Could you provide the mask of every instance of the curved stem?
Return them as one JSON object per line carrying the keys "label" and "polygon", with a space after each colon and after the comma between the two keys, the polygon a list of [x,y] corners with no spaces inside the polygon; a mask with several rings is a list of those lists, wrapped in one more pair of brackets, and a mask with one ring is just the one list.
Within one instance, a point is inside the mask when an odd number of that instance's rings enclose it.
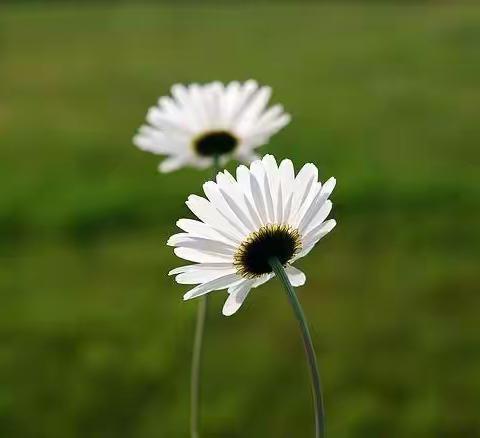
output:
{"label": "curved stem", "polygon": [[200,380],[204,329],[207,313],[207,295],[200,298],[200,302],[198,306],[192,359],[191,380],[191,413],[190,420],[191,438],[199,438],[200,400]]}
{"label": "curved stem", "polygon": [[[190,417],[190,430],[191,438],[199,438],[200,410],[200,383],[202,359],[203,342],[208,305],[208,295],[205,295],[199,298],[195,331],[192,357],[191,378],[190,386],[191,384]],[[219,156],[215,154],[213,161],[213,176],[215,177],[219,169]]]}
{"label": "curved stem", "polygon": [[319,371],[316,356],[308,326],[308,324],[300,303],[290,282],[283,266],[276,257],[269,259],[269,263],[276,275],[280,280],[284,287],[293,310],[300,327],[310,371],[315,411],[315,438],[321,438],[325,436],[325,418]]}

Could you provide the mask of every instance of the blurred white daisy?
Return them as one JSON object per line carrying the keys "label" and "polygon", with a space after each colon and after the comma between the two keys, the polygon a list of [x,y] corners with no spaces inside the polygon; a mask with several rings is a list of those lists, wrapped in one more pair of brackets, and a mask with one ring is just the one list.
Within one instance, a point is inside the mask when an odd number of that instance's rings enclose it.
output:
{"label": "blurred white daisy", "polygon": [[148,124],[141,126],[133,141],[136,146],[143,150],[168,157],[159,166],[160,172],[169,172],[184,166],[192,166],[198,168],[205,168],[213,164],[215,154],[219,157],[222,165],[226,163],[229,157],[248,163],[258,158],[254,151],[258,147],[266,144],[271,136],[290,122],[290,116],[277,104],[267,109],[272,90],[267,86],[260,87],[256,81],[250,80],[242,84],[235,81],[225,85],[219,82],[214,82],[203,85],[193,84],[186,86],[178,84],[171,87],[172,97],[160,97],[157,105],[149,109],[146,117]]}
{"label": "blurred white daisy", "polygon": [[176,247],[174,251],[178,257],[198,263],[173,269],[169,274],[176,275],[176,282],[183,284],[199,284],[184,295],[184,299],[191,299],[215,290],[228,288],[229,295],[223,308],[223,315],[231,315],[239,309],[251,289],[264,283],[274,276],[268,259],[276,256],[285,269],[292,286],[304,285],[306,278],[304,273],[291,265],[294,261],[306,255],[320,239],[333,229],[336,224],[334,219],[326,220],[332,207],[329,197],[335,186],[335,178],[331,178],[322,185],[318,180],[318,168],[311,163],[305,164],[296,176],[292,162],[286,158],[278,166],[273,155],[267,155],[261,160],[254,161],[248,169],[244,164],[237,168],[236,179],[227,171],[218,173],[215,181],[207,181],[203,187],[207,199],[196,195],[190,195],[186,204],[199,220],[181,219],[176,224],[186,232],[172,235],[166,244]]}

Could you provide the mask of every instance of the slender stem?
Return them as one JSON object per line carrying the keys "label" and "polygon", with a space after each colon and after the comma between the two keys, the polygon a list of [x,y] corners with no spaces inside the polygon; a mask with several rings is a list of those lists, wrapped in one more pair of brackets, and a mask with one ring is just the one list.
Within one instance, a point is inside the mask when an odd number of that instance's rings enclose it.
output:
{"label": "slender stem", "polygon": [[300,327],[311,376],[315,411],[315,438],[323,438],[325,435],[325,419],[323,401],[320,378],[316,356],[313,345],[312,339],[309,331],[308,324],[300,303],[290,282],[283,266],[275,256],[269,260],[270,266],[282,283],[284,287],[293,310]]}
{"label": "slender stem", "polygon": [[208,305],[207,296],[205,295],[199,299],[200,301],[198,305],[196,325],[192,358],[191,379],[191,414],[190,418],[191,438],[199,438],[200,408],[200,380],[202,356],[203,338]]}
{"label": "slender stem", "polygon": [[[193,348],[192,358],[191,377],[190,423],[191,438],[199,438],[200,410],[200,383],[202,359],[203,342],[208,306],[208,295],[205,295],[199,298]],[[213,161],[213,176],[215,177],[219,169],[219,156],[215,154]]]}
{"label": "slender stem", "polygon": [[213,158],[213,178],[214,176],[214,179],[219,171],[219,166],[220,156],[217,154],[215,154]]}

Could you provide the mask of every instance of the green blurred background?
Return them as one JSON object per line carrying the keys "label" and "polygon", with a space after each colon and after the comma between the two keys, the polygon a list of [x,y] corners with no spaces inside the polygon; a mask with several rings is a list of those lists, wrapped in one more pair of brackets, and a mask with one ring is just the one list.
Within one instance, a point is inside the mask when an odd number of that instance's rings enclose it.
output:
{"label": "green blurred background", "polygon": [[[165,273],[181,263],[164,244],[177,219],[188,214],[184,201],[189,193],[198,193],[209,171],[183,170],[167,176],[155,173],[159,158],[139,151],[130,143],[148,108],[176,82],[255,79],[274,88],[273,102],[283,102],[294,121],[260,151],[294,159],[297,167],[309,160],[319,165],[322,177],[337,176],[338,184],[333,199],[337,228],[299,265],[308,275],[307,285],[298,290],[311,324],[323,378],[329,437],[480,437],[479,208],[480,7],[473,4],[277,3],[224,4],[46,3],[12,3],[0,8],[0,436],[20,438],[121,437],[188,437],[189,368],[196,302],[181,302],[186,288],[175,284]],[[206,344],[203,437],[312,437],[313,421],[308,374],[298,330],[283,292],[274,281],[256,291],[237,315],[227,319],[220,314],[226,292],[212,294]]]}

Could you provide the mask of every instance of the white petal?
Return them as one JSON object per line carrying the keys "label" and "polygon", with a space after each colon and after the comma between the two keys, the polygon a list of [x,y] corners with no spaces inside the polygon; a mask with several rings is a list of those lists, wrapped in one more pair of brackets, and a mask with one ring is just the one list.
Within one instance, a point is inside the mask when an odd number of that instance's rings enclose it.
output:
{"label": "white petal", "polygon": [[256,161],[251,164],[250,171],[250,184],[252,195],[253,201],[260,218],[262,222],[262,225],[268,223],[267,207],[265,203],[263,191],[265,176],[264,169],[260,161]]}
{"label": "white petal", "polygon": [[233,176],[226,171],[223,174],[219,173],[217,176],[218,185],[223,198],[228,205],[228,209],[232,211],[234,215],[242,224],[242,229],[247,231],[248,234],[257,228],[255,224],[258,219],[257,215],[251,213],[251,204],[246,198],[243,187],[237,182]]}
{"label": "white petal", "polygon": [[278,203],[277,195],[278,195],[279,180],[278,167],[275,158],[271,155],[268,154],[263,157],[262,162],[265,168],[266,180],[268,180],[268,186],[266,185],[265,191],[269,193],[271,201],[271,205],[267,202],[269,209],[270,220],[273,222],[279,222],[276,212],[276,207]]}
{"label": "white petal", "polygon": [[333,191],[336,185],[336,179],[333,177],[331,177],[325,182],[322,188],[322,193],[329,197]]}
{"label": "white petal", "polygon": [[[245,223],[231,207],[224,196],[224,192],[220,192],[220,185],[212,181],[208,181],[202,186],[207,197],[220,215],[234,227],[242,236],[249,233],[250,231],[248,227]],[[219,173],[217,178],[224,174]]]}
{"label": "white petal", "polygon": [[212,240],[203,238],[185,235],[187,233],[180,233],[170,237],[168,241],[167,240],[167,245],[172,246],[195,249],[201,251],[205,251],[212,253],[223,255],[232,256],[236,250],[236,247],[216,240]]}
{"label": "white petal", "polygon": [[304,285],[306,280],[306,277],[304,273],[298,269],[290,265],[286,268],[286,272],[289,280],[292,286],[296,287]]}
{"label": "white petal", "polygon": [[302,238],[304,248],[310,247],[310,246],[315,244],[323,237],[327,234],[336,226],[336,222],[334,219],[330,219],[318,226],[313,229]]}
{"label": "white petal", "polygon": [[263,224],[263,222],[256,207],[252,193],[251,186],[251,176],[250,171],[245,165],[240,165],[237,169],[237,178],[238,184],[242,191],[245,199],[245,203],[250,214],[252,220],[258,228]]}
{"label": "white petal", "polygon": [[279,223],[283,223],[283,210],[284,212],[283,204],[283,200],[282,189],[280,185],[277,185],[276,207],[275,211],[276,217],[276,222]]}
{"label": "white petal", "polygon": [[236,239],[224,233],[220,230],[215,229],[204,223],[196,220],[188,219],[181,219],[177,221],[176,225],[183,230],[190,234],[191,236],[202,237],[210,239],[219,240],[226,243],[237,245],[242,242],[238,239]]}
{"label": "white petal", "polygon": [[226,127],[230,127],[234,114],[236,102],[238,101],[240,89],[240,85],[238,81],[233,81],[228,84],[225,88],[225,92],[223,96],[222,109],[224,116],[224,120]]}
{"label": "white petal", "polygon": [[239,92],[239,94],[234,104],[234,108],[231,118],[233,123],[240,119],[244,115],[243,113],[248,106],[247,105],[250,100],[251,96],[255,93],[258,88],[257,82],[253,80],[249,80],[244,83]]}
{"label": "white petal", "polygon": [[285,206],[284,205],[283,212],[282,223],[289,223],[289,219],[292,215],[293,217],[292,211],[293,193],[290,193],[290,194]]}
{"label": "white petal", "polygon": [[177,242],[179,242],[183,239],[188,238],[191,236],[187,233],[178,233],[169,237],[169,238],[167,241],[167,245],[172,246],[176,246]]}
{"label": "white petal", "polygon": [[306,202],[304,208],[302,208],[297,217],[296,225],[301,233],[303,233],[310,223],[315,215],[319,211],[326,201],[327,195],[320,190],[319,190],[311,201]]}
{"label": "white petal", "polygon": [[174,253],[179,257],[193,262],[202,263],[233,263],[233,257],[216,253],[212,253],[196,249],[182,247],[178,247],[174,249]]}
{"label": "white petal", "polygon": [[175,157],[167,158],[162,162],[161,162],[158,168],[159,171],[163,173],[169,173],[178,169],[182,167],[186,164],[187,160],[183,157]]}
{"label": "white petal", "polygon": [[265,203],[267,207],[267,219],[269,223],[274,223],[276,222],[275,218],[274,203],[272,194],[270,188],[268,179],[267,176],[264,180],[263,192],[265,200]]}
{"label": "white petal", "polygon": [[221,230],[229,236],[232,236],[233,238],[243,240],[244,234],[239,231],[237,227],[233,226],[231,222],[227,221],[225,218],[210,202],[203,198],[196,195],[190,195],[186,204],[195,215],[204,222],[206,223],[216,230]]}
{"label": "white petal", "polygon": [[302,168],[298,174],[294,181],[293,188],[292,210],[291,213],[290,220],[292,220],[298,212],[304,201],[307,197],[318,178],[318,171],[316,167],[311,163],[306,163]]}
{"label": "white petal", "polygon": [[147,125],[142,125],[137,134],[133,137],[133,142],[139,149],[157,154],[163,154],[168,155],[183,152],[186,148],[188,143],[188,139],[172,138],[166,137],[164,133]]}
{"label": "white petal", "polygon": [[213,270],[194,270],[178,274],[175,279],[177,283],[182,284],[195,284],[209,282],[213,280],[229,274],[233,274],[237,271],[233,266],[229,269]]}
{"label": "white petal", "polygon": [[262,126],[263,125],[270,123],[276,119],[284,113],[284,109],[282,105],[278,104],[276,104],[271,107],[262,114],[258,121],[258,125]]}
{"label": "white petal", "polygon": [[153,126],[157,128],[162,131],[168,130],[178,134],[184,133],[182,134],[188,133],[191,137],[194,133],[193,125],[189,123],[185,123],[184,118],[174,115],[166,113],[158,108],[156,107],[150,107],[147,113],[146,120]]}
{"label": "white petal", "polygon": [[312,219],[309,224],[307,224],[302,232],[303,234],[307,234],[309,231],[323,223],[328,216],[332,209],[332,203],[330,200],[326,200],[323,204],[317,211]]}
{"label": "white petal", "polygon": [[196,132],[201,129],[203,125],[201,120],[201,116],[196,105],[195,101],[192,101],[189,90],[185,86],[181,84],[174,84],[171,89],[171,92],[174,97],[179,103],[182,108],[182,112],[186,120],[186,122],[192,131]]}
{"label": "white petal", "polygon": [[[253,222],[252,216],[254,215],[254,211],[248,209],[248,205],[244,202],[240,205],[233,200],[227,192],[222,190],[223,197],[227,202],[233,212],[242,222],[250,234],[253,231],[257,228]],[[247,209],[245,212],[245,207]],[[242,212],[242,208],[244,209]]]}
{"label": "white petal", "polygon": [[[296,222],[301,233],[304,233],[311,223],[315,220],[316,224],[318,224],[319,220],[315,219],[317,215],[323,221],[326,215],[322,218],[325,212],[322,207],[333,190],[335,186],[336,180],[332,177],[326,182],[318,193],[310,200],[311,195],[305,202],[296,218]],[[328,204],[326,209],[328,210]],[[327,210],[327,216],[329,212]]]}
{"label": "white petal", "polygon": [[291,116],[288,114],[283,114],[275,120],[265,123],[264,123],[259,120],[248,130],[248,135],[245,131],[243,137],[248,143],[256,145],[262,145],[268,142],[269,137],[279,131],[291,121]]}
{"label": "white petal", "polygon": [[207,293],[214,290],[220,290],[228,287],[239,281],[239,276],[236,274],[229,274],[224,276],[220,277],[208,282],[197,286],[186,293],[183,298],[186,300],[198,297]]}
{"label": "white petal", "polygon": [[199,263],[195,264],[178,267],[169,271],[168,275],[174,275],[185,272],[197,271],[222,270],[228,270],[232,268],[232,263]]}
{"label": "white petal", "polygon": [[272,273],[268,273],[270,274],[265,274],[258,278],[254,280],[254,282],[252,286],[254,288],[256,288],[262,285],[268,281],[276,275]]}
{"label": "white petal", "polygon": [[293,184],[295,176],[294,169],[292,161],[288,159],[284,159],[280,164],[279,168],[280,180],[282,188],[283,199],[286,200],[292,192]]}
{"label": "white petal", "polygon": [[272,92],[271,88],[267,86],[263,86],[254,93],[248,103],[245,107],[243,117],[240,119],[238,119],[238,129],[243,132],[250,127],[252,123],[255,123],[258,118],[267,105],[270,98]]}
{"label": "white petal", "polygon": [[250,291],[252,286],[252,281],[246,280],[233,287],[229,288],[229,295],[223,307],[222,312],[224,316],[230,316],[237,312],[237,311],[241,306],[248,295]]}

